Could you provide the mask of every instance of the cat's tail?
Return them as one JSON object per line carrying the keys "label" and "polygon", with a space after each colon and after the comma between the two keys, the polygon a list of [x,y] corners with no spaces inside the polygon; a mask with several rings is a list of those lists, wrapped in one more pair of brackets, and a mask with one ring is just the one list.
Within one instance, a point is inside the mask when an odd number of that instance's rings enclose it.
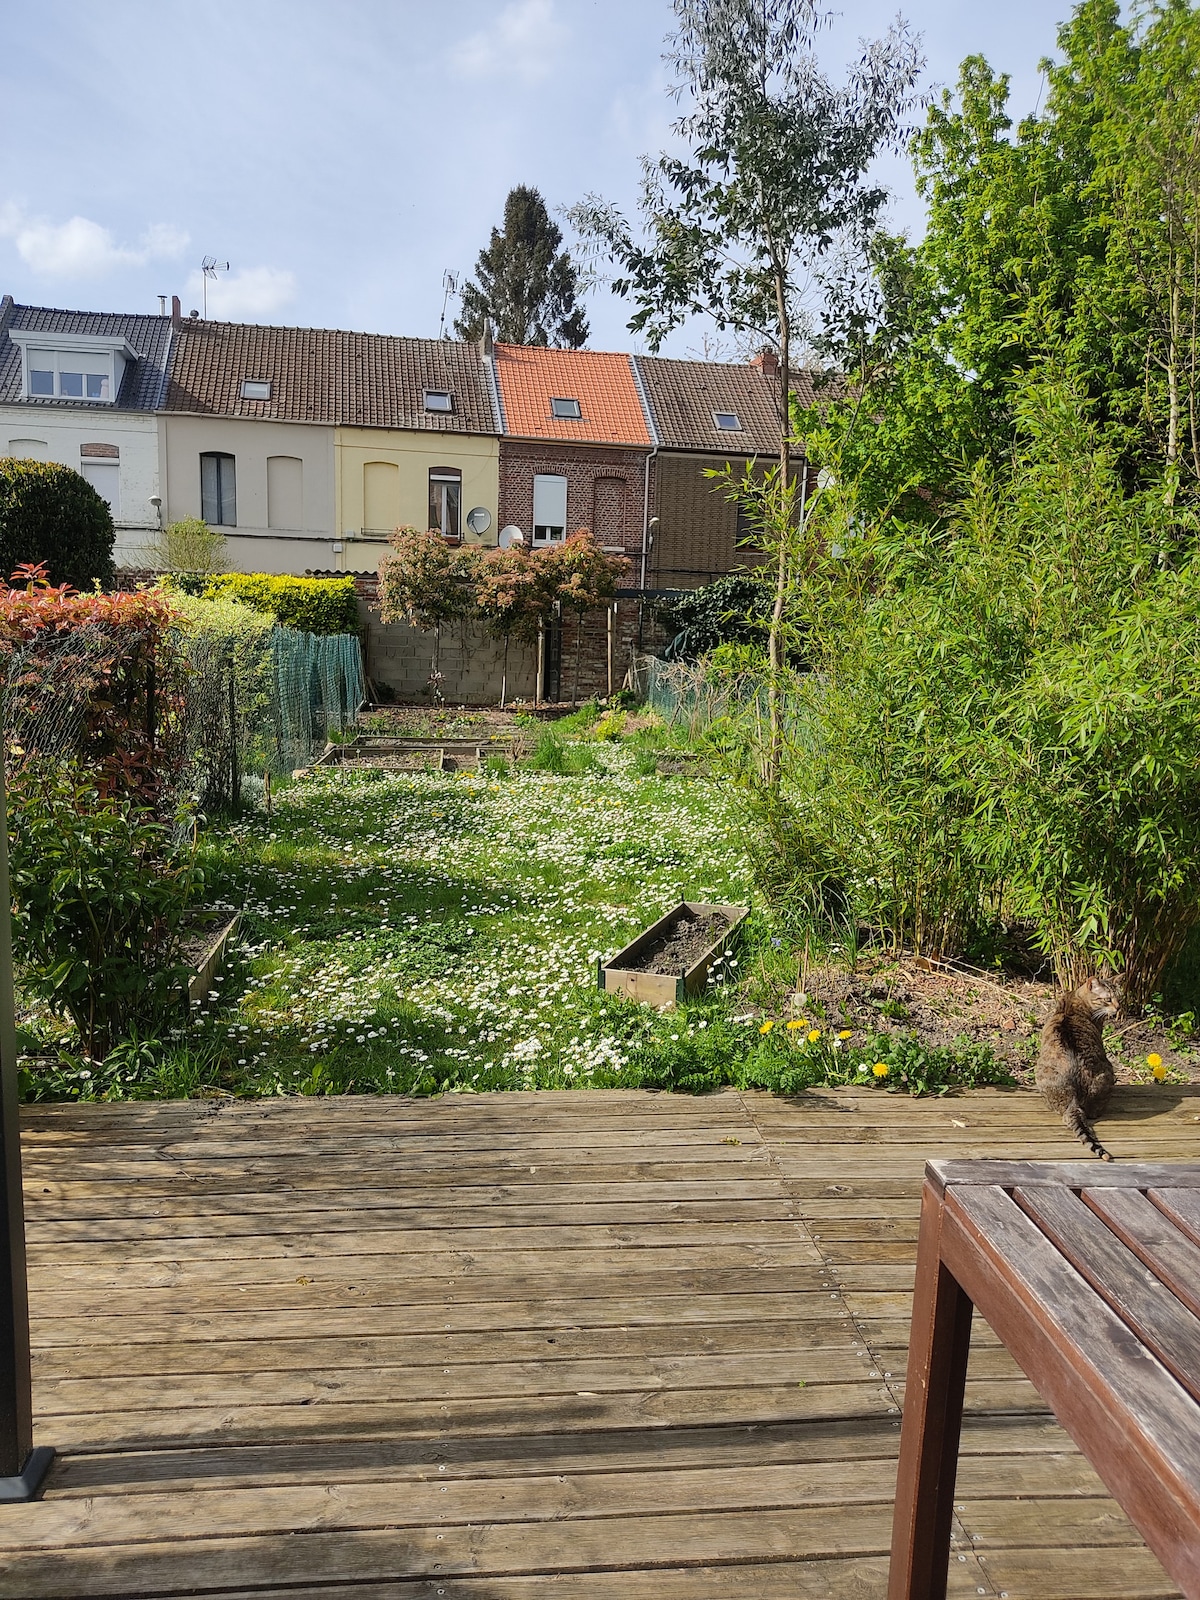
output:
{"label": "cat's tail", "polygon": [[1067,1127],[1078,1140],[1090,1149],[1093,1154],[1106,1162],[1114,1159],[1099,1141],[1093,1129],[1086,1119],[1077,1101],[1073,1099],[1063,1113],[1063,1120]]}

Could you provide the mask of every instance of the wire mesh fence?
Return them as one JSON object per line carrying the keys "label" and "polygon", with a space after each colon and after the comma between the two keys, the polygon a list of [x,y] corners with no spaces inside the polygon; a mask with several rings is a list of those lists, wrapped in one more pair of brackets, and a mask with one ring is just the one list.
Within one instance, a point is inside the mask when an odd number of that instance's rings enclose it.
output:
{"label": "wire mesh fence", "polygon": [[178,629],[149,654],[146,636],[99,623],[45,635],[10,647],[0,662],[7,767],[30,761],[75,761],[103,776],[113,787],[136,793],[165,815],[187,807],[205,811],[238,804],[246,776],[284,773],[312,763],[330,739],[353,723],[366,694],[360,648],[354,635],[316,636],[281,627],[240,635]]}

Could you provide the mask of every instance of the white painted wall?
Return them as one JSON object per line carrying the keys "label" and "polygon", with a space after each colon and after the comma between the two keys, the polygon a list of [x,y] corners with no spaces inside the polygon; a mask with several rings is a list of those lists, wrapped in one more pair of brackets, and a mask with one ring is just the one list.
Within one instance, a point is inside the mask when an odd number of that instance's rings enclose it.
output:
{"label": "white painted wall", "polygon": [[158,531],[158,518],[150,497],[160,494],[158,421],[154,414],[116,411],[100,407],[84,409],[44,405],[0,405],[0,456],[19,455],[60,463],[81,471],[81,445],[100,443],[118,447],[120,476],[120,513],[114,516],[116,531],[114,559],[117,566],[140,566]]}
{"label": "white painted wall", "polygon": [[[164,519],[168,522],[201,515],[200,455],[209,452],[222,452],[236,457],[236,526],[218,529],[227,538],[230,566],[237,571],[301,574],[308,569],[327,570],[341,565],[340,536],[335,533],[334,472],[334,429],[324,425],[161,413],[159,417],[163,443]],[[298,512],[302,525],[291,529],[271,525]],[[277,487],[273,517],[268,490],[273,475]],[[290,493],[279,497],[286,476]],[[279,458],[289,458],[288,468],[280,468]]]}

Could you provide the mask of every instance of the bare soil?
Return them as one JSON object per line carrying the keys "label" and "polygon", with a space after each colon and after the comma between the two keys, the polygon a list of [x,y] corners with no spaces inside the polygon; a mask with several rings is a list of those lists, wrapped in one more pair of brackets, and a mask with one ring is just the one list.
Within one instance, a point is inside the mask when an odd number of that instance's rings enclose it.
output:
{"label": "bare soil", "polygon": [[701,915],[684,910],[662,936],[655,940],[643,953],[626,964],[626,970],[668,975],[681,975],[701,957],[705,951],[727,931],[730,921],[723,913],[715,912]]}
{"label": "bare soil", "polygon": [[[912,1032],[930,1046],[947,1046],[964,1039],[988,1045],[1021,1082],[1031,1085],[1041,1029],[1061,993],[1055,983],[1001,972],[992,975],[958,962],[934,962],[910,955],[897,959],[869,953],[860,957],[853,973],[837,966],[806,969],[790,1005],[800,1014],[821,1013],[829,1024],[859,1032]],[[1148,1054],[1157,1053],[1169,1070],[1200,1083],[1200,1039],[1193,1032],[1167,1027],[1161,1017],[1151,1015],[1141,1018],[1120,1017],[1105,1027],[1105,1043],[1119,1082],[1146,1081]]]}

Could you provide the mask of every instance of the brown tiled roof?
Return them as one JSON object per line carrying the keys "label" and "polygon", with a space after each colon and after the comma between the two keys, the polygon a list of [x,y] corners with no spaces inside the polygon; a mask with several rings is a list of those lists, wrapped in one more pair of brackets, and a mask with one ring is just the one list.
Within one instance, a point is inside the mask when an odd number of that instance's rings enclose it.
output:
{"label": "brown tiled roof", "polygon": [[[169,369],[165,411],[291,421],[457,433],[495,434],[498,430],[480,351],[472,344],[320,329],[264,326],[188,320],[174,333]],[[424,390],[450,390],[455,408],[449,414],[425,411]],[[270,381],[271,399],[258,401],[241,398],[241,385],[246,378]]]}
{"label": "brown tiled roof", "polygon": [[[637,356],[633,358],[653,415],[661,447],[741,455],[778,454],[780,442],[777,379],[767,377],[759,366]],[[792,375],[792,391],[803,405],[811,405],[814,397],[811,376],[802,372]],[[739,431],[717,429],[713,412],[734,412],[742,426]]]}
{"label": "brown tiled roof", "polygon": [[[650,447],[653,442],[627,355],[612,353],[499,344],[495,345],[495,366],[506,434],[513,437]],[[551,411],[551,398],[578,399],[581,415],[578,420],[555,418]]]}

